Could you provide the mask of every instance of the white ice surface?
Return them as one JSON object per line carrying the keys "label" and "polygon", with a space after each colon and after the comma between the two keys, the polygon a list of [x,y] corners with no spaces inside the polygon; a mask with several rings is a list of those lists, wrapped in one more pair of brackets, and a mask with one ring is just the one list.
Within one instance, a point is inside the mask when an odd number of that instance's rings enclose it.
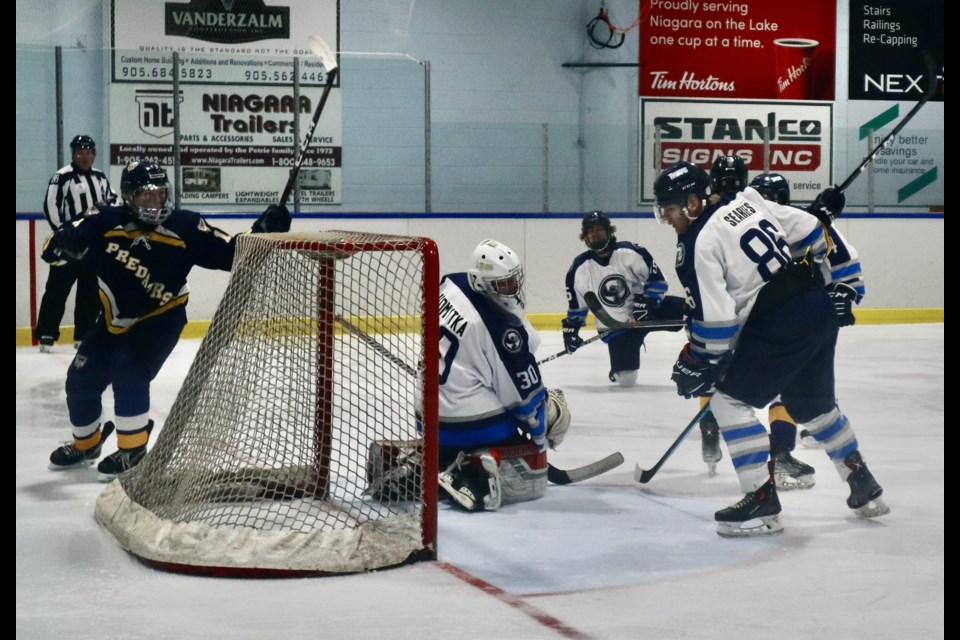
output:
{"label": "white ice surface", "polygon": [[[784,535],[765,539],[730,540],[717,537],[712,513],[742,497],[725,449],[717,477],[707,477],[696,429],[648,485],[633,481],[634,466],[651,467],[697,411],[696,403],[678,397],[668,375],[684,338],[678,333],[654,333],[648,339],[636,388],[624,390],[609,384],[606,348],[598,342],[543,365],[544,382],[564,389],[573,417],[571,431],[550,462],[561,469],[578,466],[619,450],[628,460],[622,467],[580,485],[551,486],[544,499],[491,513],[465,514],[442,508],[439,520],[439,561],[355,576],[281,580],[203,578],[160,572],[127,555],[93,520],[94,503],[102,487],[94,470],[55,472],[46,469],[49,453],[69,435],[62,383],[74,350],[59,345],[51,355],[18,347],[16,382],[16,629],[18,638],[228,639],[371,638],[407,639],[508,638],[804,639],[931,639],[944,637],[944,326],[932,325],[851,326],[841,332],[837,364],[838,396],[893,513],[875,521],[855,520],[844,503],[848,490],[822,451],[798,448],[794,455],[817,467],[815,489],[782,493]],[[153,416],[161,426],[200,343],[183,340],[152,385]],[[540,359],[562,350],[560,332],[544,332]]]}

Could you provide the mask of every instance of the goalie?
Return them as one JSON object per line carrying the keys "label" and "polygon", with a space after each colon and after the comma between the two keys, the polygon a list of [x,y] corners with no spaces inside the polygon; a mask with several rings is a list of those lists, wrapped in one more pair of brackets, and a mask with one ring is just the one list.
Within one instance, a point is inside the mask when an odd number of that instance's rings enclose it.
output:
{"label": "goalie", "polygon": [[541,340],[524,314],[523,267],[515,251],[495,240],[483,240],[472,253],[469,271],[445,275],[441,281],[439,310],[440,330],[439,467],[439,484],[455,505],[470,511],[497,510],[503,505],[537,499],[544,495],[547,483],[546,446],[555,449],[563,440],[571,419],[561,390],[544,388],[534,355]]}

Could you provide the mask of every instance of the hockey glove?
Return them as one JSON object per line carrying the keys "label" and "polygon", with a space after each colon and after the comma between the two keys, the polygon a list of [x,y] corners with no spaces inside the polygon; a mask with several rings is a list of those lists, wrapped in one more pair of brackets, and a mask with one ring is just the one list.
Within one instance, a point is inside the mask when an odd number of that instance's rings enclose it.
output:
{"label": "hockey glove", "polygon": [[845,205],[845,194],[834,186],[827,188],[819,194],[808,210],[815,215],[819,212],[825,213],[831,220],[836,218],[841,212]]}
{"label": "hockey glove", "polygon": [[840,327],[855,325],[856,319],[852,311],[852,305],[858,296],[857,291],[849,285],[841,282],[834,282],[827,286],[827,290],[833,304],[839,323]]}
{"label": "hockey glove", "polygon": [[289,231],[291,224],[291,217],[287,208],[282,205],[270,205],[252,225],[252,233],[264,233],[285,232]]}
{"label": "hockey glove", "polygon": [[718,379],[718,369],[716,365],[695,359],[690,353],[690,347],[689,342],[683,349],[673,367],[671,378],[677,386],[678,395],[690,398],[709,395],[714,392],[716,383]]}
{"label": "hockey glove", "polygon": [[56,246],[55,253],[65,259],[73,261],[79,261],[83,259],[89,249],[89,247],[79,231],[71,224],[66,224],[57,230],[54,237],[54,241]]}
{"label": "hockey glove", "polygon": [[566,352],[572,354],[583,345],[583,340],[579,335],[579,331],[583,323],[579,319],[569,317],[562,319],[562,335]]}
{"label": "hockey glove", "polygon": [[640,294],[635,294],[633,299],[632,308],[632,313],[633,319],[637,322],[651,321],[656,319],[657,312],[660,305],[660,301],[654,298]]}

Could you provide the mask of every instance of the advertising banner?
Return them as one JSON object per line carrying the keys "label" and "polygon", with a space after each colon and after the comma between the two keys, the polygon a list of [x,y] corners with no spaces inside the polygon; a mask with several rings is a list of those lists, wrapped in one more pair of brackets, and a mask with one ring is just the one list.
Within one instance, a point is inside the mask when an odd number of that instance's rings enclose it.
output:
{"label": "advertising banner", "polygon": [[[183,204],[265,204],[278,201],[303,140],[295,139],[295,120],[303,137],[308,130],[327,78],[326,69],[308,45],[310,36],[319,36],[333,51],[339,51],[339,5],[337,0],[259,0],[159,2],[152,0],[126,0],[113,2],[110,108],[111,180],[118,185],[122,169],[129,161],[148,158],[173,169],[174,103],[173,88],[174,52],[179,60],[178,97],[182,189],[179,197]],[[329,95],[298,176],[302,204],[328,205],[342,203],[341,178],[341,99],[338,81]],[[298,59],[299,98],[294,102],[294,57]]]}

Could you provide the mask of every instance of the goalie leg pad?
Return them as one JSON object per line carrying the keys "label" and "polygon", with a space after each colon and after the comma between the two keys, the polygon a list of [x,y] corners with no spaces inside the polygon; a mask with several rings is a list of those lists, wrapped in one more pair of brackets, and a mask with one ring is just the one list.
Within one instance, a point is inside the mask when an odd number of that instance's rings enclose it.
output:
{"label": "goalie leg pad", "polygon": [[555,450],[562,442],[568,430],[570,423],[571,415],[562,390],[558,389],[549,389],[547,399],[546,414],[547,432],[546,437],[550,448]]}
{"label": "goalie leg pad", "polygon": [[408,441],[396,440],[378,440],[371,442],[368,448],[368,456],[366,466],[367,494],[381,501],[414,500],[418,499],[419,487],[423,473],[423,443],[422,439]]}
{"label": "goalie leg pad", "polygon": [[470,453],[461,452],[450,466],[438,475],[438,483],[457,505],[468,511],[495,511],[504,505],[537,499],[545,495],[547,483],[547,467],[546,452],[540,450],[532,443],[520,445],[478,450]]}

